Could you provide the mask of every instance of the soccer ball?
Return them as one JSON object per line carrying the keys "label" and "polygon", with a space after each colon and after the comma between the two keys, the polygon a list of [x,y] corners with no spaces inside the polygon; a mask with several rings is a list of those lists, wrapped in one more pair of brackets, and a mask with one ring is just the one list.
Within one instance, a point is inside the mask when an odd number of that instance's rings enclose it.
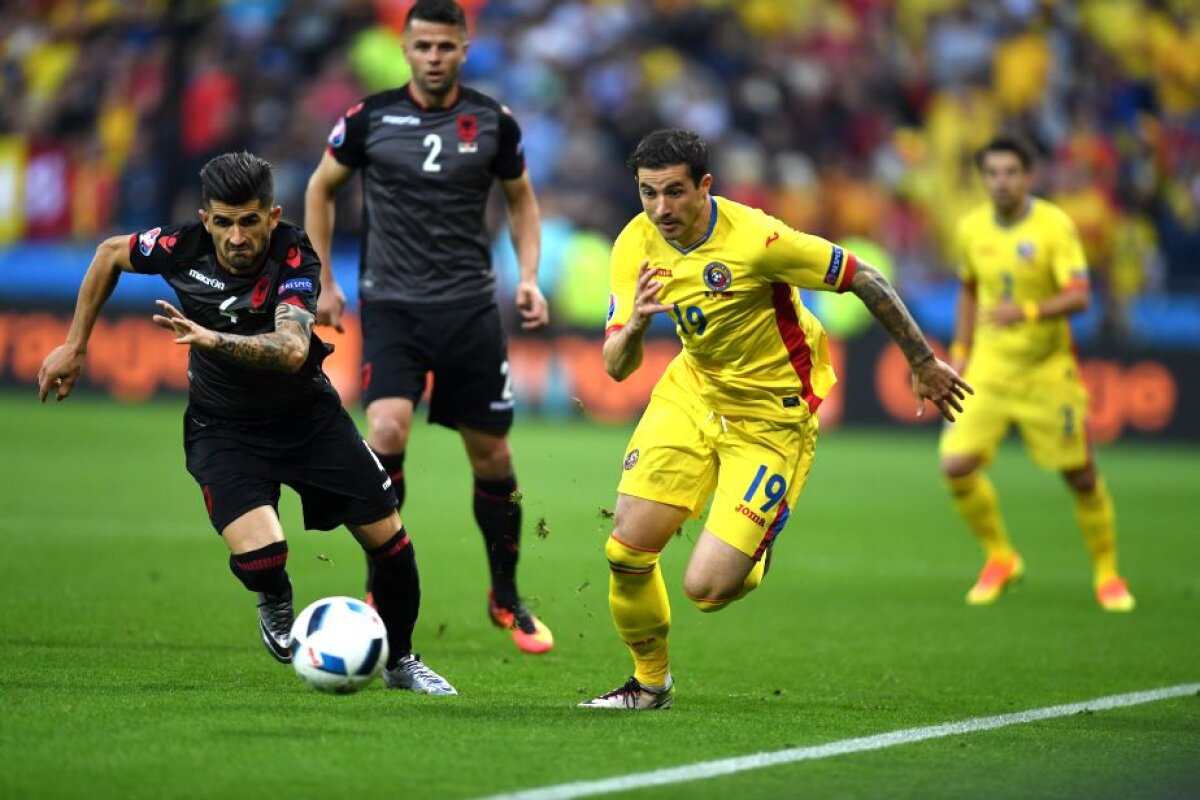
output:
{"label": "soccer ball", "polygon": [[296,672],[307,684],[320,691],[341,694],[352,693],[366,685],[383,671],[388,655],[387,631],[375,609],[360,600],[338,596],[321,599],[307,606],[295,620],[292,630],[292,663]]}

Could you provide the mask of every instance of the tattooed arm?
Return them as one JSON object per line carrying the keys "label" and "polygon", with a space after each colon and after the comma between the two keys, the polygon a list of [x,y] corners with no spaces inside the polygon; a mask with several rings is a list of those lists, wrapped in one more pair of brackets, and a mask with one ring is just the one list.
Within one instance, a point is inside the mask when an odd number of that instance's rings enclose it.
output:
{"label": "tattooed arm", "polygon": [[305,309],[286,303],[279,304],[275,311],[275,331],[257,335],[241,335],[215,332],[193,322],[166,301],[158,300],[158,304],[166,315],[155,315],[152,320],[159,326],[179,334],[175,342],[218,353],[244,365],[291,373],[298,372],[307,359],[314,319],[313,315]]}
{"label": "tattooed arm", "polygon": [[934,354],[912,316],[894,289],[878,270],[860,260],[849,288],[865,305],[897,344],[914,370],[922,363],[934,358]]}
{"label": "tattooed arm", "polygon": [[894,289],[876,269],[860,261],[849,288],[864,304],[889,334],[905,356],[913,373],[913,390],[918,400],[917,416],[923,415],[925,399],[932,401],[946,419],[954,421],[953,410],[963,411],[958,401],[964,397],[964,392],[973,393],[971,389],[954,370],[937,358],[915,321]]}

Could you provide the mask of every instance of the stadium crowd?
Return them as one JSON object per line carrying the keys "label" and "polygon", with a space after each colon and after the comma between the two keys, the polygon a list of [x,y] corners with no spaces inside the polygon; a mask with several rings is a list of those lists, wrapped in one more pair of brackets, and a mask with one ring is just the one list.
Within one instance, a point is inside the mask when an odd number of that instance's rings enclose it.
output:
{"label": "stadium crowd", "polygon": [[[466,0],[473,42],[462,80],[508,103],[523,127],[528,164],[546,219],[542,278],[561,321],[582,324],[603,320],[590,288],[607,284],[608,244],[638,207],[622,164],[635,141],[652,128],[677,125],[697,130],[713,144],[718,193],[762,208],[800,229],[882,248],[900,285],[910,288],[946,279],[954,261],[952,231],[959,215],[982,199],[970,156],[997,130],[1024,134],[1046,155],[1040,189],[1075,218],[1102,291],[1111,328],[1120,331],[1124,304],[1143,293],[1200,291],[1200,61],[1200,10],[1188,0],[1118,0],[966,2],[962,0],[505,0]],[[334,120],[361,96],[407,80],[399,36],[407,0],[229,0],[221,2],[37,0],[0,6],[0,242],[93,238],[190,215],[197,170],[214,153],[249,148],[275,164],[278,198],[291,218],[300,218],[304,187]],[[342,233],[354,237],[362,223],[357,192],[346,192],[338,215]]]}

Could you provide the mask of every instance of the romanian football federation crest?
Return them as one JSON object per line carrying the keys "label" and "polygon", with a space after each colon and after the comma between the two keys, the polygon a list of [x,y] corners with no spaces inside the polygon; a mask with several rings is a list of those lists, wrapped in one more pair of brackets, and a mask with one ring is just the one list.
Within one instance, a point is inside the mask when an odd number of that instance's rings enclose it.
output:
{"label": "romanian football federation crest", "polygon": [[705,266],[703,273],[703,280],[706,286],[710,291],[717,292],[727,292],[732,282],[732,276],[728,267],[720,262],[712,262]]}
{"label": "romanian football federation crest", "polygon": [[637,464],[640,454],[639,449],[635,449],[630,451],[624,460],[623,465],[625,471],[631,470]]}
{"label": "romanian football federation crest", "polygon": [[1035,247],[1033,242],[1028,240],[1020,240],[1017,245],[1017,255],[1022,261],[1029,262],[1033,259],[1035,251]]}

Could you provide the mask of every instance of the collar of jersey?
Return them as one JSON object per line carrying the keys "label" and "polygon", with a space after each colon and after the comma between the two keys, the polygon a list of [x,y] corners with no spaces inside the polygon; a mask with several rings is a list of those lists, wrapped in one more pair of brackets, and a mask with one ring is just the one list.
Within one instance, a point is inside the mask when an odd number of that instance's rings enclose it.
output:
{"label": "collar of jersey", "polygon": [[456,95],[454,102],[447,106],[440,108],[433,108],[425,106],[416,98],[411,89],[411,81],[403,86],[404,92],[409,101],[421,111],[427,113],[443,113],[451,110],[458,106],[462,99],[463,95],[461,84],[455,87]]}
{"label": "collar of jersey", "polygon": [[679,252],[684,255],[691,253],[707,242],[711,236],[715,227],[717,220],[717,203],[714,196],[710,196],[711,209],[710,222],[708,229],[704,236],[699,240],[687,248],[680,247],[670,240],[666,239],[667,243]]}
{"label": "collar of jersey", "polygon": [[1004,223],[1000,221],[995,213],[993,213],[993,219],[997,227],[1007,229],[1015,228],[1025,221],[1031,216],[1034,206],[1035,197],[1029,196],[1027,199],[1026,207],[1021,215],[1009,223]]}

